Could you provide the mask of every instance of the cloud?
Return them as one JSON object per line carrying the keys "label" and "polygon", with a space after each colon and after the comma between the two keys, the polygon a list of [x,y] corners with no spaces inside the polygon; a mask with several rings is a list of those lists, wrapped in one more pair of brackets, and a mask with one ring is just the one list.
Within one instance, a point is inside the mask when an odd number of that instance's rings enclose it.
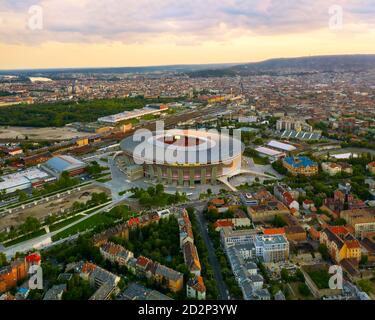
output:
{"label": "cloud", "polygon": [[[178,43],[198,43],[202,41],[227,41],[240,35],[266,35],[289,34],[314,31],[314,30],[328,28],[329,15],[328,10],[331,5],[342,5],[344,12],[344,23],[352,27],[355,31],[374,28],[375,22],[375,0],[200,0],[46,0],[2,0],[0,6],[0,42],[16,44],[38,44],[50,41],[65,42],[95,43],[118,41],[124,43],[133,43],[154,42],[164,39]],[[28,29],[29,9],[33,4],[43,7],[43,30],[34,30]],[[362,28],[355,28],[356,24]]]}

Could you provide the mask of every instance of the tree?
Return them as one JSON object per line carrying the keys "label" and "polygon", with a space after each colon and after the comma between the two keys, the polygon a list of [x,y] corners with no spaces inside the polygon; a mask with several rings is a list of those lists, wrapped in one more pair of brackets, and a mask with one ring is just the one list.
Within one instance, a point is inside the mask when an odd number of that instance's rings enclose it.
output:
{"label": "tree", "polygon": [[311,294],[310,290],[306,284],[304,283],[302,283],[298,285],[298,290],[301,295],[305,297],[309,296]]}
{"label": "tree", "polygon": [[323,244],[320,244],[318,250],[324,260],[328,260],[329,258],[329,254],[327,246]]}
{"label": "tree", "polygon": [[283,216],[277,215],[276,215],[273,220],[273,224],[274,226],[279,228],[282,227],[286,226],[287,224],[282,217]]}
{"label": "tree", "polygon": [[342,218],[338,218],[340,219],[336,219],[334,223],[336,226],[345,226],[346,224],[346,220]]}
{"label": "tree", "polygon": [[362,290],[368,294],[373,292],[374,291],[373,286],[371,281],[366,279],[361,279],[363,280],[358,281],[358,283],[357,283]]}
{"label": "tree", "polygon": [[278,160],[272,163],[272,165],[273,169],[279,173],[283,175],[285,175],[289,172],[287,170],[283,165],[282,160]]}
{"label": "tree", "polygon": [[28,198],[27,194],[24,191],[18,190],[17,189],[16,194],[18,197],[19,202],[23,202],[27,200]]}
{"label": "tree", "polygon": [[157,184],[155,187],[155,193],[158,195],[162,194],[163,192],[164,194],[164,186],[161,184]]}
{"label": "tree", "polygon": [[25,222],[20,226],[20,229],[23,233],[27,233],[39,230],[41,226],[39,220],[34,217],[27,217]]}
{"label": "tree", "polygon": [[366,265],[368,262],[368,256],[366,255],[362,255],[361,257],[360,264],[362,265]]}
{"label": "tree", "polygon": [[286,282],[288,282],[290,279],[289,273],[287,269],[283,268],[280,273],[281,277],[282,280]]}
{"label": "tree", "polygon": [[0,252],[0,268],[6,265],[7,265],[7,261],[6,257],[4,253]]}

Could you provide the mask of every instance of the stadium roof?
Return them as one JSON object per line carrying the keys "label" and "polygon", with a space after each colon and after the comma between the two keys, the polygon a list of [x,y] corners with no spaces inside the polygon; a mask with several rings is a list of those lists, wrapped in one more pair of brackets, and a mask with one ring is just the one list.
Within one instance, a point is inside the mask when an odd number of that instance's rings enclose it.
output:
{"label": "stadium roof", "polygon": [[[157,132],[145,137],[145,141],[141,142],[138,136],[131,136],[124,139],[120,144],[122,150],[132,155],[137,164],[146,163],[161,163],[190,165],[213,164],[231,160],[241,155],[243,146],[240,140],[226,134],[201,130],[186,129],[188,130],[173,129],[159,133]],[[180,142],[187,137],[193,143],[186,145]],[[165,142],[170,138],[176,141],[170,144]],[[194,141],[198,141],[196,144]]]}
{"label": "stadium roof", "polygon": [[268,146],[272,147],[286,151],[292,151],[296,150],[296,146],[295,148],[294,146],[289,144],[283,143],[273,140],[271,140],[268,144]]}

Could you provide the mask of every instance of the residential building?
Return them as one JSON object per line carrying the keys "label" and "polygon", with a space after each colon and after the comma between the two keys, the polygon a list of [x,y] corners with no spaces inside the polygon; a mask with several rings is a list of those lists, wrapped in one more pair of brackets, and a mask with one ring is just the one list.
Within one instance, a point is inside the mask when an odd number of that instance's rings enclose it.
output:
{"label": "residential building", "polygon": [[0,268],[0,293],[3,293],[16,286],[19,281],[23,280],[27,277],[28,273],[27,265],[25,260],[23,259],[20,259],[13,261],[7,266]]}
{"label": "residential building", "polygon": [[373,162],[372,162],[367,165],[367,168],[371,174],[375,175],[375,161]]}
{"label": "residential building", "polygon": [[120,277],[96,265],[92,263],[88,262],[84,263],[80,269],[80,276],[84,279],[85,279],[89,281],[91,286],[97,288],[101,287],[104,283],[108,283],[112,285],[113,287],[117,286],[118,282],[120,281]]}
{"label": "residential building", "polygon": [[61,284],[59,285],[55,285],[47,291],[43,299],[44,300],[62,300],[63,293],[66,292],[67,288],[67,285],[65,284]]}
{"label": "residential building", "polygon": [[257,232],[255,229],[253,229],[233,230],[231,227],[225,227],[221,229],[220,233],[221,241],[225,247],[226,246],[232,244],[245,244],[253,242]]}
{"label": "residential building", "polygon": [[296,119],[292,117],[284,117],[276,121],[276,130],[280,131],[289,130],[293,130],[299,132],[301,131],[312,132],[312,126],[306,123],[304,120]]}
{"label": "residential building", "polygon": [[298,202],[293,196],[290,191],[291,191],[291,188],[287,186],[279,184],[278,184],[274,186],[274,193],[275,197],[288,207],[290,209],[294,208],[297,211],[299,211],[300,207]]}
{"label": "residential building", "polygon": [[127,250],[123,247],[122,246],[111,243],[106,243],[100,247],[100,253],[102,254],[103,258],[112,262],[113,263],[117,263],[122,266],[126,266],[129,260],[130,259],[134,257],[134,253],[128,250]]}
{"label": "residential building", "polygon": [[326,245],[329,253],[333,260],[339,263],[346,259],[353,259],[359,262],[361,258],[361,249],[360,244],[350,232],[344,227],[337,227],[329,226],[321,231],[320,236],[320,243]]}
{"label": "residential building", "polygon": [[273,262],[284,261],[288,259],[289,255],[289,243],[284,235],[256,235],[254,243],[255,244],[256,256],[260,258],[265,262]]}
{"label": "residential building", "polygon": [[182,290],[183,288],[183,274],[165,266],[160,264],[157,264],[156,269],[154,275],[156,280],[160,282],[162,285],[165,281],[167,287],[173,292],[178,292]]}
{"label": "residential building", "polygon": [[196,247],[192,242],[188,241],[189,242],[184,243],[182,247],[183,254],[185,263],[189,269],[190,273],[197,275],[195,276],[200,276],[201,274],[201,265],[199,260],[198,253]]}
{"label": "residential building", "polygon": [[258,200],[258,205],[248,206],[247,210],[253,222],[260,222],[269,221],[273,220],[276,215],[290,214],[288,207],[281,202],[276,199],[271,193],[264,189],[260,189],[257,193],[254,194],[254,198]]}
{"label": "residential building", "polygon": [[354,228],[355,232],[355,236],[360,238],[365,237],[366,233],[375,232],[375,208],[362,208],[359,209],[344,210],[340,212],[340,217],[344,219],[347,223],[349,225]]}
{"label": "residential building", "polygon": [[196,276],[194,277],[189,279],[186,286],[187,293],[187,297],[199,300],[205,300],[206,298],[206,288],[203,281],[203,277],[201,276]]}
{"label": "residential building", "polygon": [[129,285],[124,291],[124,292],[119,295],[117,299],[120,300],[173,300],[171,298],[155,290],[152,290],[145,287],[139,284],[133,282],[129,284]]}

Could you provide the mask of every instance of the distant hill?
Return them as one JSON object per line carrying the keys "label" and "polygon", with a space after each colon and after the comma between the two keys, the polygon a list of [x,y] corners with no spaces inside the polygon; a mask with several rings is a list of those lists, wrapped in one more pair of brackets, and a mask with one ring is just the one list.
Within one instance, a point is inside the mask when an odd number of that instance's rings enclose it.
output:
{"label": "distant hill", "polygon": [[233,66],[238,64],[228,63],[224,63],[222,64],[205,64],[183,65],[150,66],[130,67],[110,67],[88,68],[61,68],[39,69],[0,70],[0,75],[11,75],[34,76],[38,76],[42,75],[47,76],[55,74],[69,74],[73,73],[90,74],[113,74],[136,73],[150,73],[173,72],[182,73],[210,69],[214,70],[226,68]]}
{"label": "distant hill", "polygon": [[242,76],[262,74],[295,74],[321,72],[357,72],[375,68],[375,55],[332,55],[330,56],[320,56],[289,58],[284,58],[272,59],[260,62],[242,64],[222,69],[215,69],[199,70],[189,73],[189,76],[193,77],[236,76]]}

